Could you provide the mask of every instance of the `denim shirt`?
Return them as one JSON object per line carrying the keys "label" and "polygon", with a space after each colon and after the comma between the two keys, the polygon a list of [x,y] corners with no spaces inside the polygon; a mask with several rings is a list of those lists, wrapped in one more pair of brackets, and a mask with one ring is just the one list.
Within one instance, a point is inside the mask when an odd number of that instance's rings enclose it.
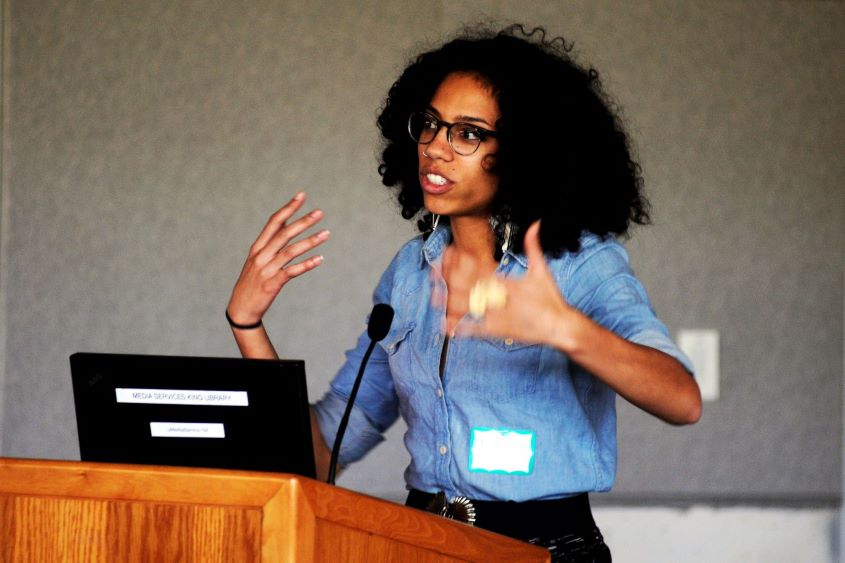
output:
{"label": "denim shirt", "polygon": [[[419,236],[402,247],[383,275],[374,293],[374,303],[389,303],[396,313],[387,337],[377,344],[367,366],[338,460],[345,466],[359,459],[383,439],[382,434],[401,415],[408,427],[403,439],[412,459],[404,474],[408,487],[430,492],[444,491],[449,498],[460,495],[479,500],[542,500],[611,489],[616,469],[616,393],[555,348],[490,337],[456,338],[449,340],[441,381],[440,369],[445,311],[431,304],[432,283],[442,283],[439,262],[451,236],[448,227],[440,227],[425,241]],[[547,261],[565,300],[599,324],[630,341],[655,348],[677,359],[692,374],[692,365],[672,341],[664,324],[655,316],[643,287],[631,272],[626,251],[616,240],[585,234],[580,251]],[[364,331],[315,409],[321,432],[328,446],[333,444],[338,424],[369,341]],[[515,444],[515,456],[527,460],[519,467],[480,464],[482,444],[486,444],[485,456]],[[498,267],[497,275],[520,277],[527,271],[526,257],[506,251]]]}

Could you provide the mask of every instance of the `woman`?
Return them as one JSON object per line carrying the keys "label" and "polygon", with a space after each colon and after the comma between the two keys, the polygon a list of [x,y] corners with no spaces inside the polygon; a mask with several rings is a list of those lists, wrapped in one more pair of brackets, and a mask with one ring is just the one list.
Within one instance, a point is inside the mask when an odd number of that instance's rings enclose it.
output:
{"label": "woman", "polygon": [[[340,453],[342,466],[365,456],[400,413],[409,427],[404,439],[412,460],[405,473],[410,505],[450,515],[475,511],[476,525],[549,547],[561,559],[609,561],[610,555],[592,518],[586,492],[610,490],[616,470],[615,395],[672,424],[694,423],[700,416],[701,400],[688,363],[655,315],[615,236],[626,235],[631,224],[649,222],[639,169],[630,154],[627,138],[602,91],[597,72],[576,65],[562,39],[546,40],[544,32],[515,26],[500,32],[471,32],[415,59],[392,87],[378,121],[385,143],[379,170],[385,185],[396,188],[405,219],[417,218],[422,235],[405,244],[388,267],[374,292],[374,301],[390,304],[397,313],[389,333],[372,355]],[[254,243],[226,310],[241,352],[247,357],[277,357],[260,320],[286,282],[318,266],[322,258],[298,258],[329,239],[325,229],[295,240],[321,221],[321,210],[295,218],[305,199],[300,193],[274,215]],[[315,453],[321,475],[325,474],[331,445],[368,339],[363,335],[312,414]]]}

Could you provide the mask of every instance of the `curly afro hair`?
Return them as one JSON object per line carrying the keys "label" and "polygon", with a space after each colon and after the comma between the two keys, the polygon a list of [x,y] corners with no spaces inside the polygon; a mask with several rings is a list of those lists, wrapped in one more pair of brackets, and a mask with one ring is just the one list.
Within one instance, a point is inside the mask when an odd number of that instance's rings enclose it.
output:
{"label": "curly afro hair", "polygon": [[[501,244],[505,224],[510,223],[517,233],[523,233],[532,222],[542,218],[541,241],[546,252],[557,257],[565,251],[577,252],[584,231],[603,237],[627,234],[631,223],[649,224],[649,204],[644,194],[640,166],[633,160],[629,139],[622,126],[616,106],[604,92],[596,70],[580,66],[571,55],[572,47],[559,37],[549,39],[542,27],[529,31],[517,24],[497,32],[486,28],[468,29],[439,48],[422,54],[413,59],[390,90],[377,121],[385,144],[378,169],[384,185],[398,189],[397,195],[404,219],[417,219],[421,233],[431,230],[432,215],[424,210],[422,189],[419,182],[416,143],[410,138],[406,124],[411,113],[427,108],[439,84],[451,73],[471,73],[490,88],[498,104],[501,118],[495,123],[499,145],[493,171],[498,177],[498,189],[492,205],[492,221]],[[523,252],[521,235],[512,240],[512,251]]]}

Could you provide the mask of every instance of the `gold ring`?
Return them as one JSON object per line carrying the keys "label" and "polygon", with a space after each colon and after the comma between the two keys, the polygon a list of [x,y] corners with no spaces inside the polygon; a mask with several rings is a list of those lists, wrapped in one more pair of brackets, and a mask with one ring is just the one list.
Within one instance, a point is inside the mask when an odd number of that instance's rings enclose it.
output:
{"label": "gold ring", "polygon": [[507,290],[504,284],[498,279],[494,277],[479,279],[471,289],[469,295],[469,315],[477,320],[483,318],[487,310],[493,310],[503,308],[507,301]]}

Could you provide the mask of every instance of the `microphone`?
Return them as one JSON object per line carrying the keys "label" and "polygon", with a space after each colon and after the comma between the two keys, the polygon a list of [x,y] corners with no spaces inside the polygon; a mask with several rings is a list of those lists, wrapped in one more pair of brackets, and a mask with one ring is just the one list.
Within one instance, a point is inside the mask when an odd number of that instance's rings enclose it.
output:
{"label": "microphone", "polygon": [[378,342],[385,338],[391,326],[394,314],[393,308],[389,305],[381,303],[375,305],[372,310],[369,320],[367,330],[369,338],[374,342]]}
{"label": "microphone", "polygon": [[371,341],[363,357],[360,368],[353,385],[345,411],[339,425],[332,450],[327,483],[334,485],[339,454],[341,443],[347,427],[353,406],[367,363],[376,343],[384,339],[389,331],[394,315],[394,309],[388,305],[379,303],[372,308],[367,328],[367,334]]}

